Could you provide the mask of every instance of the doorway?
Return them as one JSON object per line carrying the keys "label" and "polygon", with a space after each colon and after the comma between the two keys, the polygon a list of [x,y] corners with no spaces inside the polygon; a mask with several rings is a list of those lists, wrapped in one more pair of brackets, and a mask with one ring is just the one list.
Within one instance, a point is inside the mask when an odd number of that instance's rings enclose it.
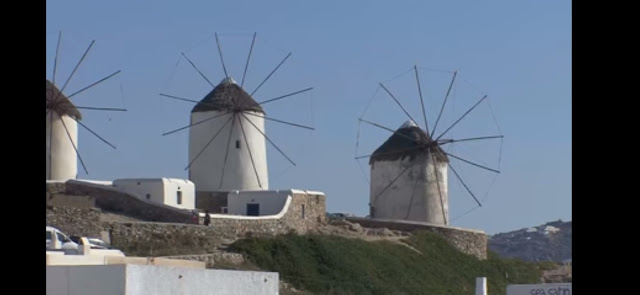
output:
{"label": "doorway", "polygon": [[247,204],[246,210],[247,212],[247,216],[260,216],[260,204],[254,203],[252,204]]}

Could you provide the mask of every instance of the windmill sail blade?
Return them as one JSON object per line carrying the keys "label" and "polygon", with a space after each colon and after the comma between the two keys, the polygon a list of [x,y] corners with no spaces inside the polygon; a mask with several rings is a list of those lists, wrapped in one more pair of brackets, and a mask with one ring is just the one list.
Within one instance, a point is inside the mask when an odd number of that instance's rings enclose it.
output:
{"label": "windmill sail blade", "polygon": [[217,105],[207,102],[194,100],[192,99],[185,98],[171,95],[161,93],[158,95],[165,97],[177,100],[199,104],[210,106],[217,107]]}
{"label": "windmill sail blade", "polygon": [[293,165],[296,166],[296,164],[279,148],[270,138],[266,136],[262,130],[255,125],[244,113],[241,113],[241,114],[252,126],[268,140],[270,144],[271,144]]}
{"label": "windmill sail blade", "polygon": [[103,82],[120,73],[122,71],[120,70],[117,71],[91,84],[90,85],[83,88],[68,96],[68,98],[70,98],[78,94],[82,93],[82,92],[91,88]]}
{"label": "windmill sail blade", "polygon": [[[63,119],[59,120],[62,124],[71,143],[85,172],[87,175],[89,174],[82,158],[74,142],[68,129],[65,124]],[[50,166],[51,168],[51,164],[50,162]]]}
{"label": "windmill sail blade", "polygon": [[263,116],[262,116],[248,112],[243,112],[243,114],[246,114],[257,117],[262,118],[273,121],[289,125],[296,127],[303,128],[311,130],[315,130],[314,128],[298,124],[288,122]]}
{"label": "windmill sail blade", "polygon": [[459,157],[446,152],[444,153],[451,157],[452,157],[459,160],[471,165],[484,169],[489,171],[494,172],[499,174],[500,172],[501,171],[490,168],[487,167],[470,161]]}
{"label": "windmill sail blade", "polygon": [[49,172],[48,177],[51,178],[52,162],[52,156],[53,128],[53,117],[56,112],[52,110],[48,110],[48,113],[47,113],[50,117],[50,121],[49,140]]}
{"label": "windmill sail blade", "polygon": [[190,102],[197,104],[200,103],[200,102],[196,100],[179,97],[171,95],[161,93],[158,95],[165,97],[174,99],[183,101]]}
{"label": "windmill sail blade", "polygon": [[182,55],[191,65],[201,76],[201,77],[205,79],[208,84],[212,86],[210,87],[215,87],[215,86],[198,68],[186,55],[183,51]]}
{"label": "windmill sail blade", "polygon": [[210,140],[200,151],[191,161],[185,169],[185,170],[189,169],[189,168],[196,160],[207,148],[213,141],[221,132],[224,128],[234,116],[232,116],[223,125],[214,135]]}
{"label": "windmill sail blade", "polygon": [[462,142],[469,141],[473,141],[480,140],[504,138],[504,136],[502,135],[498,135],[494,136],[490,136],[478,137],[471,138],[457,139],[452,139],[440,140],[439,139],[438,144],[441,145],[452,143]]}
{"label": "windmill sail blade", "polygon": [[312,90],[313,88],[314,87],[311,87],[298,91],[288,94],[284,95],[271,99],[258,103],[261,105],[263,105],[267,103],[275,101],[291,96],[308,91]]}
{"label": "windmill sail blade", "polygon": [[448,163],[449,168],[454,172],[454,174],[456,177],[461,183],[465,188],[469,194],[470,194],[480,207],[483,205],[480,202],[471,191],[469,188],[456,171],[452,166]]}
{"label": "windmill sail blade", "polygon": [[53,71],[52,80],[52,84],[54,84],[55,85],[57,69],[57,63],[59,54],[59,50],[62,36],[62,32],[60,30],[58,37],[58,38],[55,55],[54,60]]}
{"label": "windmill sail blade", "polygon": [[219,187],[221,190],[223,182],[224,178],[226,165],[228,157],[229,150],[231,139],[233,132],[235,124],[236,115],[235,113],[232,117],[232,123],[229,134],[228,141],[226,147],[226,149],[224,161],[222,168],[222,174]]}
{"label": "windmill sail blade", "polygon": [[412,141],[416,143],[418,143],[416,140],[404,134],[398,132],[394,130],[389,128],[363,119],[360,119],[358,120],[369,124],[386,130],[403,137]]}
{"label": "windmill sail blade", "polygon": [[256,34],[258,34],[254,32],[253,38],[252,41],[249,52],[245,66],[241,83],[241,88],[243,87],[245,80],[245,79],[249,64],[253,49],[256,38]]}
{"label": "windmill sail blade", "polygon": [[73,117],[70,117],[75,121],[81,126],[87,130],[102,141],[114,149],[117,147],[110,143],[95,132],[89,128],[89,127],[82,123],[80,121]]}
{"label": "windmill sail blade", "polygon": [[389,95],[398,105],[409,118],[410,119],[414,122],[416,122],[415,121],[407,111],[400,103],[392,93],[381,83],[378,84],[389,94]]}
{"label": "windmill sail blade", "polygon": [[449,131],[456,125],[467,115],[480,104],[483,100],[487,98],[487,95],[484,95],[478,102],[467,111],[457,120],[448,128],[441,134],[436,138],[436,140],[440,139],[443,136]]}
{"label": "windmill sail blade", "polygon": [[292,53],[290,52],[276,67],[258,86],[250,95],[251,96],[253,96],[258,90],[279,68],[291,55]]}
{"label": "windmill sail blade", "polygon": [[426,115],[426,112],[424,104],[423,96],[422,92],[421,87],[419,76],[417,68],[417,64],[414,68],[417,85],[418,90],[421,103],[422,110],[424,122],[425,124],[425,130],[427,133],[428,136],[428,129],[429,131],[428,123]]}
{"label": "windmill sail blade", "polygon": [[215,116],[193,123],[184,127],[179,128],[162,134],[164,136],[175,133],[180,131],[203,123],[217,118],[228,114],[231,112],[224,112],[226,113],[219,114]]}
{"label": "windmill sail blade", "polygon": [[244,140],[246,148],[247,148],[254,172],[256,176],[257,181],[260,188],[262,188],[261,182],[259,177],[255,163],[253,157],[250,147],[248,144],[248,142],[244,128],[241,119],[239,119],[239,125],[240,125]]}
{"label": "windmill sail blade", "polygon": [[436,121],[433,128],[432,132],[429,134],[434,134],[436,130],[438,123],[441,117],[445,107],[447,101],[455,81],[457,75],[457,71],[453,73],[453,76],[450,84],[446,94],[442,105]]}
{"label": "windmill sail blade", "polygon": [[[230,78],[229,77],[224,61],[221,47],[217,33],[215,33],[215,37],[219,54],[224,73],[226,78]],[[235,118],[234,121],[235,123]]]}
{"label": "windmill sail blade", "polygon": [[121,108],[110,108],[92,107],[88,107],[76,106],[77,109],[95,110],[98,111],[119,111],[124,112],[128,110]]}
{"label": "windmill sail blade", "polygon": [[93,40],[85,51],[81,58],[76,65],[70,75],[67,79],[63,86],[60,90],[58,94],[53,100],[53,101],[57,101],[57,100],[62,93],[63,93],[71,79],[83,61],[86,57],[89,51],[93,46],[95,42],[95,40]]}
{"label": "windmill sail blade", "polygon": [[444,207],[444,202],[442,194],[442,190],[440,184],[440,178],[435,164],[436,162],[435,157],[434,157],[432,152],[430,150],[429,154],[431,158],[433,165],[432,164],[434,174],[436,179],[436,184],[438,191],[442,213],[444,224],[446,225],[448,224],[447,220],[447,216]]}

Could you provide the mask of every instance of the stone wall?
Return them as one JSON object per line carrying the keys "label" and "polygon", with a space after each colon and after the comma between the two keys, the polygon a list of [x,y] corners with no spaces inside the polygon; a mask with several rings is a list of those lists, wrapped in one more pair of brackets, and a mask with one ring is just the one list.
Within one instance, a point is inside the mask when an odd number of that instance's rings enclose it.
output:
{"label": "stone wall", "polygon": [[364,227],[373,228],[388,228],[386,229],[408,232],[419,230],[426,230],[437,233],[442,236],[456,248],[464,253],[475,256],[483,260],[487,258],[488,237],[484,232],[480,231],[453,227],[437,225],[419,222],[399,220],[390,220],[376,219],[353,217],[349,217],[345,220],[359,224]]}
{"label": "stone wall", "polygon": [[[97,209],[65,208],[47,208],[47,225],[56,227],[70,235],[79,235],[93,237],[100,237],[104,231],[109,232],[109,239],[114,246],[130,249],[137,255],[161,255],[161,251],[169,251],[182,254],[199,254],[212,253],[221,244],[225,241],[232,241],[238,238],[252,236],[271,236],[293,232],[303,234],[314,230],[326,222],[325,196],[320,194],[294,193],[287,213],[280,218],[228,218],[211,218],[210,226],[181,223],[137,222],[106,222],[101,220],[101,211]],[[122,193],[75,187],[67,185],[66,191],[76,193],[82,192],[96,197],[96,203],[103,209],[112,212],[117,198],[122,198]],[[131,210],[115,208],[132,214]],[[127,204],[136,204],[130,199]]]}
{"label": "stone wall", "polygon": [[287,223],[292,225],[292,227],[296,228],[299,233],[304,233],[316,229],[319,224],[326,224],[326,198],[324,194],[300,193],[294,192],[292,198],[287,214],[283,218]]}
{"label": "stone wall", "polygon": [[189,255],[167,256],[163,256],[162,258],[174,259],[183,260],[192,260],[205,262],[207,268],[213,268],[216,264],[229,265],[242,265],[245,261],[244,257],[242,254],[223,251],[216,251],[212,254],[196,255]]}
{"label": "stone wall", "polygon": [[46,205],[49,207],[60,207],[83,208],[95,208],[95,198],[88,196],[81,196],[69,195],[58,193],[52,194],[48,192],[46,194]]}
{"label": "stone wall", "polygon": [[46,209],[46,225],[55,227],[68,235],[72,235],[92,237],[101,237],[101,233],[106,229],[100,219],[101,211],[98,209],[87,209],[63,207],[54,207]]}

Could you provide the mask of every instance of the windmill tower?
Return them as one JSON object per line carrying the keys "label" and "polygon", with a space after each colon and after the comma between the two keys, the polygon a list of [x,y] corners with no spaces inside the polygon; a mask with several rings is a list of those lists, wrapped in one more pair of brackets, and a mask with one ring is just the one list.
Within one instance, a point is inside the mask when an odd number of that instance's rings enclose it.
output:
{"label": "windmill tower", "polygon": [[[189,166],[189,177],[200,191],[263,190],[268,190],[268,176],[266,152],[264,110],[254,99],[231,78],[225,78],[194,107],[191,113],[191,124],[213,117],[220,118],[190,128],[189,141],[189,158],[191,162],[199,156],[196,162]],[[210,135],[222,130],[228,141],[220,140],[210,142]],[[215,169],[221,166],[225,169]]]}
{"label": "windmill tower", "polygon": [[[371,216],[375,218],[390,219],[401,219],[427,222],[437,224],[448,224],[449,219],[448,208],[448,197],[447,164],[449,160],[446,154],[438,145],[430,144],[433,140],[412,121],[407,121],[386,141],[370,156],[371,177],[370,192]],[[393,183],[393,187],[387,187],[389,183]],[[398,179],[393,182],[394,178]]]}
{"label": "windmill tower", "polygon": [[47,180],[67,181],[66,180],[77,178],[77,159],[79,159],[84,170],[88,175],[88,171],[82,158],[78,150],[78,124],[86,129],[105,143],[115,149],[114,146],[84,124],[80,122],[82,115],[79,110],[80,109],[99,111],[126,111],[125,109],[113,108],[89,107],[77,106],[72,103],[70,99],[120,73],[119,70],[67,96],[63,92],[96,41],[92,41],[63,85],[61,90],[55,85],[59,51],[62,33],[59,33],[54,62],[52,80],[46,79],[46,176]]}
{"label": "windmill tower", "polygon": [[77,131],[77,121],[82,119],[81,113],[77,109],[66,96],[62,94],[58,88],[51,82],[47,79],[46,84],[47,94],[46,92],[47,105],[51,105],[50,108],[56,110],[47,112],[46,124],[47,142],[46,162],[47,176],[47,180],[65,180],[77,178],[77,160],[76,149],[78,144]]}
{"label": "windmill tower", "polygon": [[164,94],[159,95],[169,98],[190,102],[196,104],[191,112],[189,125],[162,134],[167,135],[189,128],[189,165],[184,169],[189,171],[189,179],[196,185],[196,202],[198,208],[208,208],[216,213],[220,207],[226,206],[226,192],[238,190],[269,190],[269,184],[266,145],[267,141],[295,167],[294,162],[266,135],[265,120],[305,129],[314,130],[314,128],[267,117],[263,105],[312,90],[312,87],[258,102],[254,98],[256,93],[292,54],[287,55],[254,90],[249,93],[243,88],[247,71],[257,35],[254,34],[240,85],[227,73],[218,36],[216,33],[216,41],[225,77],[215,86],[183,52],[182,55],[199,74],[213,89],[200,100],[195,100]]}
{"label": "windmill tower", "polygon": [[369,202],[371,218],[417,221],[443,225],[450,225],[449,206],[449,169],[479,206],[482,205],[468,186],[451,164],[452,159],[495,173],[499,171],[457,156],[442,149],[447,144],[496,139],[502,139],[503,135],[497,135],[455,139],[442,138],[488,97],[484,96],[444,131],[435,136],[437,127],[457,76],[455,71],[433,128],[429,130],[418,70],[418,66],[413,66],[424,119],[424,130],[419,126],[407,110],[385,85],[380,82],[380,87],[388,94],[407,116],[410,119],[395,130],[361,118],[359,121],[394,133],[370,155],[356,157],[356,159],[369,158],[370,172],[370,191]]}

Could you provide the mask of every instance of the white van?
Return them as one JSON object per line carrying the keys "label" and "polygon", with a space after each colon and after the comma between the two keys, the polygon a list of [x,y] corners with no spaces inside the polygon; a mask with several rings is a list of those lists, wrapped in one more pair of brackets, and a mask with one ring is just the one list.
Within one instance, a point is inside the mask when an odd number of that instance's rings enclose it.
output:
{"label": "white van", "polygon": [[53,227],[46,226],[46,250],[52,249],[51,241],[53,236],[56,236],[61,245],[60,249],[65,250],[78,250],[78,244],[74,242],[65,234],[59,230]]}

